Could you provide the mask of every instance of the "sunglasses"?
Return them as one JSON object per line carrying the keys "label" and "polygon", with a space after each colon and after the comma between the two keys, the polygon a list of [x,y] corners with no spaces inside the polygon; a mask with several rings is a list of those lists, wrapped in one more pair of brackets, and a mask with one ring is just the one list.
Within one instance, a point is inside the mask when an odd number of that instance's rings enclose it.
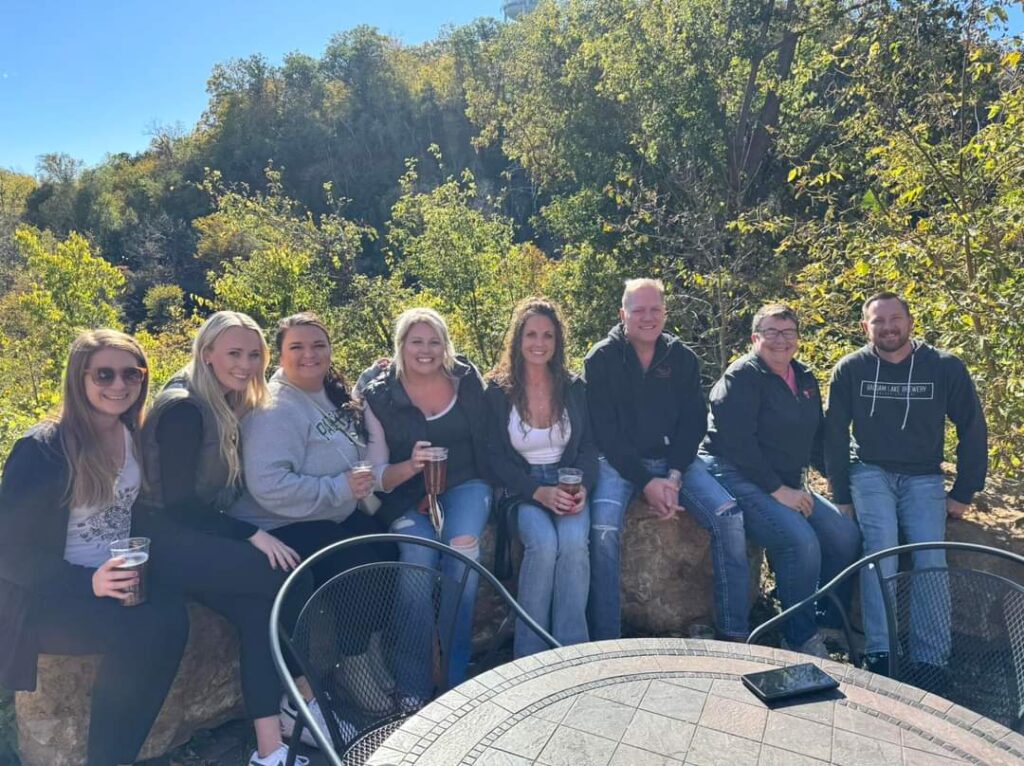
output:
{"label": "sunglasses", "polygon": [[141,385],[148,373],[148,369],[141,367],[126,367],[119,370],[111,367],[86,368],[85,374],[90,377],[93,383],[101,389],[112,385],[119,376],[126,386]]}

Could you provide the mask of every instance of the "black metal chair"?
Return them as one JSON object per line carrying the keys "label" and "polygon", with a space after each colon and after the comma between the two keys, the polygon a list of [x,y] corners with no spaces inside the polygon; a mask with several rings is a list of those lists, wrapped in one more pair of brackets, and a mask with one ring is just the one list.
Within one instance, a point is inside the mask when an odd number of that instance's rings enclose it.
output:
{"label": "black metal chair", "polygon": [[[868,555],[846,568],[821,589],[753,630],[747,643],[756,643],[787,620],[796,611],[827,596],[848,579],[860,574],[865,569],[874,573],[881,588],[889,638],[889,677],[940,694],[948,699],[1018,731],[1024,723],[1024,556],[972,543],[932,542],[898,546]],[[945,568],[906,569],[884,577],[877,561],[938,548],[955,555]],[[858,664],[859,657],[851,651],[851,662]],[[843,618],[849,634],[849,622],[844,613]]]}
{"label": "black metal chair", "polygon": [[[291,741],[297,742],[304,727],[309,729],[332,766],[361,765],[400,724],[437,694],[448,691],[448,664],[457,615],[457,606],[473,574],[479,577],[480,594],[488,592],[552,648],[561,646],[522,609],[495,577],[480,563],[441,543],[406,535],[382,534],[354,538],[333,544],[304,560],[289,577],[276,597],[271,615],[271,642],[275,665],[300,715]],[[301,573],[353,548],[384,543],[411,545],[432,549],[452,566],[435,568],[397,561],[372,562],[341,571],[319,586],[298,612],[294,627],[282,621],[282,612]],[[285,658],[287,653],[309,682],[327,725],[328,732],[311,723],[311,712],[295,684]],[[296,748],[291,749],[288,766],[292,766]]]}

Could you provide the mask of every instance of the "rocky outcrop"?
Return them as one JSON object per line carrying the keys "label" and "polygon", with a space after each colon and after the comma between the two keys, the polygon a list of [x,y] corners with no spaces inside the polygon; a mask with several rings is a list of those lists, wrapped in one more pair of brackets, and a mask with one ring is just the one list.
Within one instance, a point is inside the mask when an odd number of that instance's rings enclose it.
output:
{"label": "rocky outcrop", "polygon": [[[622,542],[622,565],[621,582],[624,631],[646,635],[686,635],[690,626],[696,624],[714,626],[713,581],[709,535],[689,513],[683,513],[667,520],[658,519],[642,499],[636,499],[628,510]],[[760,585],[762,550],[754,546],[748,546],[751,579],[750,602],[754,601]]]}
{"label": "rocky outcrop", "polygon": [[[642,499],[635,499],[628,511],[622,538],[622,566],[621,583],[624,630],[625,634],[660,635],[686,635],[692,624],[713,625],[713,577],[708,533],[687,513],[668,520],[658,519]],[[482,588],[477,614],[475,636],[478,648],[487,645],[504,612],[498,600]],[[751,602],[756,596],[760,578],[762,556],[760,549],[752,546],[749,550],[751,578]],[[483,562],[490,567],[493,560],[493,530],[489,525],[482,540]],[[516,543],[513,548],[517,571],[522,548]],[[505,583],[514,596],[516,582]]]}
{"label": "rocky outcrop", "polygon": [[[188,645],[175,682],[139,758],[154,758],[189,740],[197,730],[214,727],[243,714],[238,668],[238,644],[236,632],[225,619],[195,603],[189,605],[191,625]],[[92,685],[98,665],[98,657],[69,657],[43,655],[39,659],[37,691],[16,694],[18,745],[23,766],[79,766],[84,763]]]}

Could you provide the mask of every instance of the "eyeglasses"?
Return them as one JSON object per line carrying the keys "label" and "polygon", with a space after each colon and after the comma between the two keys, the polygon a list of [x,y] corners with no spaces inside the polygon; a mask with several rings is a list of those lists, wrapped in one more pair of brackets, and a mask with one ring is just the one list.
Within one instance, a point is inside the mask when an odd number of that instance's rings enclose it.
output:
{"label": "eyeglasses", "polygon": [[148,373],[148,369],[141,367],[128,367],[117,369],[110,367],[87,368],[84,373],[90,377],[93,383],[100,388],[112,386],[119,376],[126,386],[141,385]]}
{"label": "eyeglasses", "polygon": [[771,342],[777,340],[781,337],[786,340],[791,341],[796,339],[800,336],[797,329],[786,329],[782,330],[772,329],[758,330],[755,332],[765,340]]}

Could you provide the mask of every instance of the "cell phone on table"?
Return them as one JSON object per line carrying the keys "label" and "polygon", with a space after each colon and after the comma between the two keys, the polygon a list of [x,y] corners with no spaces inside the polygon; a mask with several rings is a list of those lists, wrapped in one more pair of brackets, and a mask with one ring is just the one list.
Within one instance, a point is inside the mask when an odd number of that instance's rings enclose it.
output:
{"label": "cell phone on table", "polygon": [[812,662],[769,670],[741,675],[743,684],[764,702],[772,702],[797,696],[832,690],[839,686],[839,682]]}

